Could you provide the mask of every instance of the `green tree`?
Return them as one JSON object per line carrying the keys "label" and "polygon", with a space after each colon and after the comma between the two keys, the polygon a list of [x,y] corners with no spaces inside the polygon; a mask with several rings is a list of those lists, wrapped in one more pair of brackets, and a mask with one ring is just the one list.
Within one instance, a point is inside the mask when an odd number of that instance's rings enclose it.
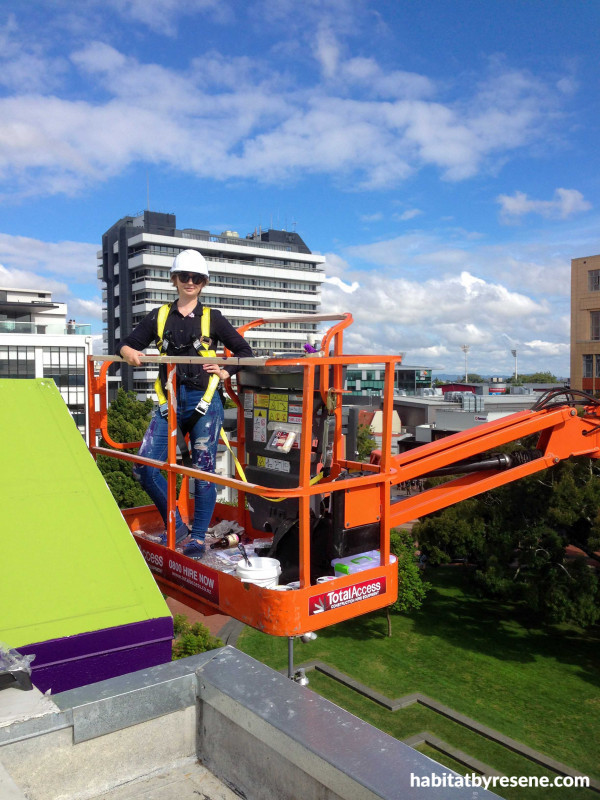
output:
{"label": "green tree", "polygon": [[548,371],[542,371],[529,374],[519,374],[516,382],[513,376],[507,379],[506,383],[515,383],[519,384],[526,383],[559,383],[558,379],[555,375]]}
{"label": "green tree", "polygon": [[597,575],[587,567],[585,559],[567,558],[567,547],[574,544],[590,556],[600,542],[600,475],[595,462],[585,457],[562,462],[554,468],[515,482],[432,515],[415,526],[415,534],[433,565],[461,556],[475,565],[474,579],[482,593],[488,596],[521,603],[544,622],[572,622],[584,626],[594,624],[600,617],[600,588]]}
{"label": "green tree", "polygon": [[[142,439],[151,417],[153,406],[153,400],[138,401],[135,394],[119,388],[117,395],[109,407],[107,413],[108,433],[112,440],[118,442],[138,442]],[[130,508],[150,504],[151,500],[132,475],[132,462],[106,456],[98,456],[97,463],[114,498],[120,508]],[[125,451],[132,453],[137,452],[137,448]],[[103,439],[100,445],[107,447]]]}
{"label": "green tree", "polygon": [[398,528],[391,531],[390,538],[390,550],[398,558],[398,598],[391,608],[406,614],[420,608],[431,585],[422,579],[422,572],[419,568],[414,539],[412,531]]}
{"label": "green tree", "polygon": [[172,660],[176,660],[197,654],[223,646],[223,642],[217,637],[214,637],[206,627],[199,622],[191,624],[185,615],[179,614],[174,616],[174,631],[175,639],[172,650]]}
{"label": "green tree", "polygon": [[366,424],[362,424],[358,426],[357,437],[357,442],[358,460],[362,462],[368,460],[372,451],[376,446],[376,441],[372,435],[372,430],[370,426]]}

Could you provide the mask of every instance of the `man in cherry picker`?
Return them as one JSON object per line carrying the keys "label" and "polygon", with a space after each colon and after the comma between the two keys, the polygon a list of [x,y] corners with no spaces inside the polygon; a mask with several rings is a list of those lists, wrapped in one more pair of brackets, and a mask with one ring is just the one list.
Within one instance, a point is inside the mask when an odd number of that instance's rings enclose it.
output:
{"label": "man in cherry picker", "polygon": [[[152,310],[121,343],[118,352],[130,366],[139,366],[143,350],[155,341],[160,353],[169,356],[214,356],[218,341],[239,357],[253,357],[251,347],[218,310],[209,308],[200,302],[200,294],[210,279],[205,258],[196,250],[184,250],[175,257],[171,269],[171,280],[178,293],[177,301]],[[176,370],[178,441],[184,463],[207,472],[215,472],[217,448],[224,415],[222,402],[218,388],[220,382],[236,372],[238,368],[207,364],[178,364]],[[215,507],[217,491],[216,484],[195,479],[195,509],[191,532],[176,511],[176,544],[182,544],[190,536],[184,547],[184,554],[200,559],[205,551],[204,539]],[[167,367],[161,364],[155,387],[159,403],[142,441],[138,455],[162,461],[167,457],[168,426],[167,421]],[[167,482],[158,469],[136,463],[132,472],[155,504],[166,526],[167,520]],[[191,457],[184,440],[184,434],[190,432]],[[161,542],[167,543],[165,533]]]}

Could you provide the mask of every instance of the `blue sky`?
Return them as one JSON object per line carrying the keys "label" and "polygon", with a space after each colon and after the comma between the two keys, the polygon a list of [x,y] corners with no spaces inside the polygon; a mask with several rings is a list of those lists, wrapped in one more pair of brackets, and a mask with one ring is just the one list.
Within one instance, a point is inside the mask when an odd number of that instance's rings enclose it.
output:
{"label": "blue sky", "polygon": [[465,369],[461,344],[470,344],[469,370],[507,376],[515,369],[510,348],[519,350],[519,371],[549,370],[568,376],[570,258],[600,253],[599,60],[597,55],[600,3],[577,0],[418,0],[391,2],[360,0],[59,0],[15,4],[0,0],[0,284],[52,288],[56,299],[68,302],[69,315],[102,331],[95,255],[103,232],[120,218],[146,208],[149,187],[150,209],[176,213],[178,226],[251,233],[257,226],[295,228],[312,250],[328,256],[324,309],[352,311],[355,322],[345,340],[348,352],[405,352],[405,361],[453,374]]}

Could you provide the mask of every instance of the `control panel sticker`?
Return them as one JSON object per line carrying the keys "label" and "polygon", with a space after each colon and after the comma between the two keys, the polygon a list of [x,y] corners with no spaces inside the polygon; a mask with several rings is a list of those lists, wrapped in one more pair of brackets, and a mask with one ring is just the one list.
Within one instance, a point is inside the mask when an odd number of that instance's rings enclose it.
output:
{"label": "control panel sticker", "polygon": [[253,435],[253,441],[265,443],[267,439],[267,409],[259,408],[254,408]]}
{"label": "control panel sticker", "polygon": [[286,422],[288,413],[288,394],[273,393],[270,395],[269,406],[269,418],[271,421],[282,422]]}
{"label": "control panel sticker", "polygon": [[253,418],[254,398],[254,393],[247,390],[244,394],[244,418]]}
{"label": "control panel sticker", "polygon": [[269,408],[269,394],[263,394],[256,393],[254,396],[254,405],[265,408]]}
{"label": "control panel sticker", "polygon": [[257,466],[275,471],[286,472],[290,472],[291,467],[290,463],[281,459],[277,459],[258,455],[257,458]]}
{"label": "control panel sticker", "polygon": [[273,410],[271,407],[269,410],[269,420],[277,422],[287,422],[288,418],[287,411],[283,410],[284,411],[278,410]]}

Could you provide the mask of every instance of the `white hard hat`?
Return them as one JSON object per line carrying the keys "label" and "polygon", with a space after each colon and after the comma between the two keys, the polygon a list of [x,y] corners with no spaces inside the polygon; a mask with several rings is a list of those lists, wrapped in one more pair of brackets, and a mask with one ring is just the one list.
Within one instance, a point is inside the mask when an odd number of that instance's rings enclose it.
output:
{"label": "white hard hat", "polygon": [[188,249],[182,251],[174,258],[171,269],[171,274],[178,272],[184,272],[197,273],[208,277],[209,275],[207,264],[205,258],[196,250]]}

